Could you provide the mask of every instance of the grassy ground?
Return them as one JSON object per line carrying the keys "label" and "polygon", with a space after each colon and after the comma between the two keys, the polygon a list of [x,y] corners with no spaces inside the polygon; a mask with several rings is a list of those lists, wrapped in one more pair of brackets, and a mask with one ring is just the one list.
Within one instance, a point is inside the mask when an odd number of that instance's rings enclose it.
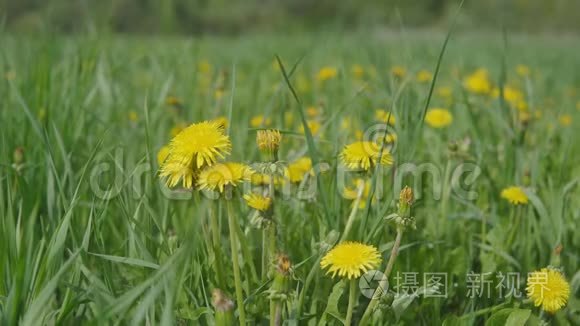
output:
{"label": "grassy ground", "polygon": [[[540,317],[561,324],[580,325],[580,244],[579,159],[580,83],[578,45],[566,39],[477,35],[452,37],[443,58],[431,98],[431,82],[445,36],[410,32],[393,34],[248,36],[237,39],[140,39],[124,37],[30,38],[2,35],[0,53],[0,172],[0,320],[2,324],[214,324],[211,290],[219,286],[236,304],[226,207],[223,200],[210,200],[198,192],[169,191],[158,178],[157,152],[179,128],[194,122],[226,116],[233,147],[230,159],[247,163],[261,161],[255,142],[256,128],[271,127],[283,130],[280,159],[289,163],[304,155],[324,163],[318,178],[307,176],[302,186],[319,190],[299,197],[296,184],[274,197],[275,251],[287,254],[293,266],[289,284],[281,292],[282,319],[289,324],[340,324],[346,316],[348,296],[346,282],[326,274],[317,262],[340,237],[372,244],[380,250],[384,262],[376,269],[384,270],[395,242],[396,226],[382,218],[397,211],[398,190],[395,180],[406,162],[429,171],[401,179],[416,191],[412,212],[417,229],[406,229],[391,276],[418,274],[409,294],[394,287],[381,301],[373,324],[461,324],[504,323],[508,316],[518,322],[538,323]],[[265,243],[269,235],[252,222],[253,213],[237,193],[231,202],[239,227],[241,276],[246,317],[250,324],[268,323],[272,273]],[[385,132],[381,108],[396,119],[389,132],[396,133],[396,142],[385,147],[393,153],[394,165],[381,167],[372,174],[344,173],[337,156],[346,144]],[[554,315],[543,313],[524,297],[527,273],[550,265],[561,268],[572,287],[568,306]],[[446,297],[413,296],[411,292],[425,284],[423,275],[434,272],[447,275]],[[454,116],[451,125],[438,129],[421,121],[426,108],[445,108]],[[491,86],[487,94],[477,94],[464,83],[478,68],[487,69]],[[523,293],[521,299],[500,294],[498,272],[521,274],[513,287]],[[367,177],[378,198],[361,191],[361,207],[352,204],[353,178]],[[512,205],[500,195],[503,189],[515,185],[524,189],[528,204]],[[489,291],[473,296],[473,275],[485,273],[492,284]],[[352,319],[358,323],[371,299],[356,292]],[[294,98],[274,55],[279,54],[300,103]],[[217,247],[211,237],[211,216],[218,217]],[[300,115],[304,114],[313,138],[304,135]],[[394,66],[406,68],[406,74],[398,78],[391,73]],[[223,285],[214,271],[222,261]],[[416,76],[423,69],[430,73],[422,83]],[[493,92],[504,84],[505,100]],[[330,68],[327,81],[319,73],[324,66]],[[353,216],[351,232],[344,233],[349,216]]]}

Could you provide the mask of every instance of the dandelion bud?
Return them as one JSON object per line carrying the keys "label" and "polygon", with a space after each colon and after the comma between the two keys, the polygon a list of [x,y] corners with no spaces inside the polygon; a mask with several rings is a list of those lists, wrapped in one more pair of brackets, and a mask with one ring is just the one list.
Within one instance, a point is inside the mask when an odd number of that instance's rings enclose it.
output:
{"label": "dandelion bud", "polygon": [[13,163],[16,165],[20,165],[24,160],[24,150],[22,147],[18,147],[14,150],[13,157]]}
{"label": "dandelion bud", "polygon": [[273,280],[272,284],[269,290],[270,299],[274,300],[278,300],[282,301],[286,299],[290,288],[290,281],[291,263],[289,257],[285,254],[279,254],[276,259]]}
{"label": "dandelion bud", "polygon": [[24,167],[24,150],[22,147],[18,147],[14,150],[13,155],[13,162],[12,166],[19,175],[20,173]]}
{"label": "dandelion bud", "polygon": [[554,250],[554,255],[555,255],[559,256],[562,252],[563,251],[563,247],[560,243]]}
{"label": "dandelion bud", "polygon": [[233,325],[234,323],[233,312],[234,304],[232,300],[228,298],[226,294],[222,290],[215,288],[212,292],[212,303],[215,309],[215,325]]}
{"label": "dandelion bud", "polygon": [[459,146],[456,141],[453,141],[448,144],[448,149],[450,153],[456,153],[458,151],[459,147]]}
{"label": "dandelion bud", "polygon": [[413,192],[411,188],[406,185],[400,192],[398,210],[398,214],[402,220],[404,220],[404,226],[409,226],[406,224],[412,224],[412,221],[405,221],[410,217],[411,209],[412,204],[414,199]]}
{"label": "dandelion bud", "polygon": [[284,275],[288,275],[290,271],[291,267],[291,262],[289,258],[286,254],[279,254],[277,258],[276,268],[277,272]]}
{"label": "dandelion bud", "polygon": [[408,205],[411,205],[414,199],[413,194],[413,192],[411,188],[407,186],[405,186],[404,189],[401,190],[400,195],[400,203],[404,203]]}
{"label": "dandelion bud", "polygon": [[166,99],[166,104],[172,106],[177,107],[181,107],[182,105],[182,101],[178,98],[174,96],[168,96]]}
{"label": "dandelion bud", "polygon": [[273,161],[277,160],[277,156],[279,148],[282,138],[282,136],[279,130],[271,129],[273,130],[258,130],[257,135],[256,142],[261,152],[267,156],[268,160]]}

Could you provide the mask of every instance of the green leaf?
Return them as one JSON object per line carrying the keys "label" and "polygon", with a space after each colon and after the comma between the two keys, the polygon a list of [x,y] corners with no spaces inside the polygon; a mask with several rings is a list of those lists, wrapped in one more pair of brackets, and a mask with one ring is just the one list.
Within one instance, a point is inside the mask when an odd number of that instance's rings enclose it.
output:
{"label": "green leaf", "polygon": [[87,252],[90,254],[108,260],[121,263],[135,266],[144,267],[155,269],[159,269],[160,266],[154,263],[134,258],[117,256],[93,253]]}
{"label": "green leaf", "polygon": [[409,294],[404,294],[396,296],[392,304],[392,308],[396,316],[397,320],[399,320],[403,313],[410,305],[413,301],[421,295],[432,295],[438,293],[438,286],[433,286],[427,287],[423,286],[419,288],[413,293]]}
{"label": "green leaf", "polygon": [[200,307],[202,308],[192,309],[194,310],[186,309],[179,309],[177,313],[177,317],[189,320],[194,321],[198,320],[202,315],[206,314],[211,313],[210,309],[206,307]]}
{"label": "green leaf", "polygon": [[529,318],[531,314],[531,310],[527,309],[515,309],[508,317],[506,322],[506,326],[523,326]]}
{"label": "green leaf", "polygon": [[326,325],[326,315],[330,315],[334,317],[340,321],[344,324],[345,322],[345,318],[341,316],[340,311],[339,313],[338,307],[339,301],[344,291],[345,286],[344,282],[338,282],[333,288],[332,292],[329,296],[327,306],[319,322],[318,326]]}
{"label": "green leaf", "polygon": [[395,297],[395,298],[392,304],[392,308],[394,312],[397,319],[398,320],[399,320],[404,311],[405,311],[417,296],[414,292],[413,294],[405,294]]}
{"label": "green leaf", "polygon": [[450,315],[452,316],[449,316],[443,321],[442,326],[462,326],[467,324],[468,323],[464,321],[463,322],[461,318],[455,315]]}
{"label": "green leaf", "polygon": [[485,322],[485,326],[504,326],[506,322],[509,315],[513,309],[511,308],[505,308],[507,309],[502,309],[492,314],[489,319]]}
{"label": "green leaf", "polygon": [[498,311],[491,315],[491,317],[486,321],[485,326],[523,326],[529,318],[531,314],[531,310],[527,309],[522,309],[506,308]]}

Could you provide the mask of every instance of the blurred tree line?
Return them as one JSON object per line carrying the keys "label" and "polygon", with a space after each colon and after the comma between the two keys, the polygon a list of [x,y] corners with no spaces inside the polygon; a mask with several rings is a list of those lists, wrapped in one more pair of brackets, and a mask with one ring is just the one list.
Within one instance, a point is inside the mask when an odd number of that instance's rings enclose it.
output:
{"label": "blurred tree line", "polygon": [[[244,0],[240,1],[232,0],[0,0],[0,22],[6,30],[29,32],[47,31],[60,32],[75,32],[90,29],[126,33],[169,33],[188,34],[217,33],[232,34],[246,31],[306,29],[330,26],[345,28],[380,26],[389,27],[416,27],[445,25],[456,9],[460,0]],[[511,29],[531,32],[544,31],[580,31],[580,0],[467,0],[460,16],[459,22],[463,28],[496,28],[502,24]]]}

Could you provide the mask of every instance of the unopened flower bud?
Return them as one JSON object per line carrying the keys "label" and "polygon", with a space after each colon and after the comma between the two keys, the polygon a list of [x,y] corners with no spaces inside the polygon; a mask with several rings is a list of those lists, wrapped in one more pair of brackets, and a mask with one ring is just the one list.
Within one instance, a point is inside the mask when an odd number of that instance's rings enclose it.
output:
{"label": "unopened flower bud", "polygon": [[273,130],[259,130],[257,133],[256,142],[261,152],[267,156],[268,160],[273,161],[277,160],[278,151],[282,138],[282,136],[279,130],[271,129]]}
{"label": "unopened flower bud", "polygon": [[405,204],[410,206],[412,203],[414,199],[413,194],[413,192],[411,188],[407,186],[406,186],[401,190],[400,195],[400,204],[405,203]]}
{"label": "unopened flower bud", "polygon": [[13,163],[17,165],[20,165],[24,160],[24,150],[22,147],[18,147],[14,150],[13,155]]}
{"label": "unopened flower bud", "polygon": [[270,299],[282,301],[286,299],[290,288],[290,281],[291,263],[289,257],[285,254],[279,254],[276,259],[273,281],[271,286],[269,292]]}
{"label": "unopened flower bud", "polygon": [[233,312],[234,304],[232,300],[228,298],[226,294],[222,290],[215,288],[212,292],[212,303],[215,309],[215,325],[223,326],[230,325],[234,324]]}
{"label": "unopened flower bud", "polygon": [[288,275],[290,272],[291,266],[291,262],[289,258],[286,254],[279,254],[277,258],[276,268],[277,272],[284,275]]}

